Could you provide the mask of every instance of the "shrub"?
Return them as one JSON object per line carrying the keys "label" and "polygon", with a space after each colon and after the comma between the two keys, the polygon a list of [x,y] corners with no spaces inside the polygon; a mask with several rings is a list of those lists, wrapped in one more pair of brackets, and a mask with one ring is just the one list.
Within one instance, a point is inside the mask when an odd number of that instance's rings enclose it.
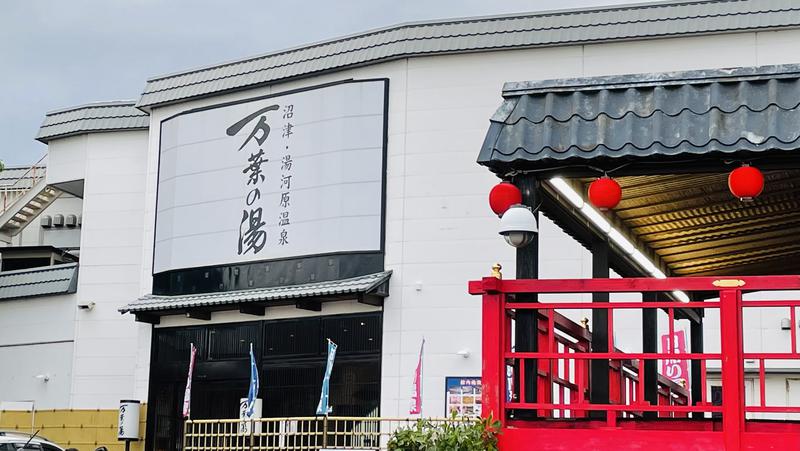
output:
{"label": "shrub", "polygon": [[411,427],[397,430],[393,435],[388,444],[388,451],[498,451],[497,436],[500,432],[500,422],[495,420],[491,417],[475,421],[466,421],[458,422],[454,416],[452,422],[440,423],[435,423],[428,420],[420,419]]}

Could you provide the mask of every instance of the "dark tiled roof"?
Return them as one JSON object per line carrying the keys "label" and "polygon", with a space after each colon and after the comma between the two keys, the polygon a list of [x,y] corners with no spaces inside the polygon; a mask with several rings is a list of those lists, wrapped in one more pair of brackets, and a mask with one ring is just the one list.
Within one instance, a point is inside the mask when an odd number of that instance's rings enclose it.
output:
{"label": "dark tiled roof", "polygon": [[147,295],[134,301],[119,310],[123,313],[188,309],[254,302],[267,302],[294,299],[366,294],[388,281],[392,272],[386,271],[347,279],[259,289],[173,296]]}
{"label": "dark tiled roof", "polygon": [[52,266],[10,271],[0,272],[0,301],[12,299],[55,295],[75,293],[77,289],[78,263],[70,263]]}
{"label": "dark tiled roof", "polygon": [[35,139],[45,143],[52,139],[75,135],[90,132],[97,132],[117,130],[126,130],[147,129],[149,125],[149,115],[134,107],[134,101],[114,101],[110,102],[94,103],[51,112],[47,113],[44,121]]}
{"label": "dark tiled roof", "polygon": [[647,38],[800,27],[800,2],[792,0],[717,0],[712,1],[676,2],[535,13],[404,24],[241,60],[154,78],[148,81],[137,106],[150,107],[223,92],[272,83],[309,74],[416,56],[501,49],[524,48]]}
{"label": "dark tiled roof", "polygon": [[661,155],[728,153],[743,151],[792,150],[800,146],[800,64],[769,67],[635,75],[507,84],[504,89],[505,100],[492,119],[478,161],[499,173],[522,168],[545,168],[594,159],[631,158]]}

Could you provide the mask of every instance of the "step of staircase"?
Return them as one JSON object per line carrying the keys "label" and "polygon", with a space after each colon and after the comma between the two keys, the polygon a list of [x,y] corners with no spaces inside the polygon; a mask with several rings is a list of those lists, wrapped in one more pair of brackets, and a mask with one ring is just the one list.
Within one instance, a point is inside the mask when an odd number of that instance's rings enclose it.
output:
{"label": "step of staircase", "polygon": [[18,234],[28,225],[38,217],[41,212],[63,193],[62,191],[46,184],[46,180],[42,178],[29,190],[15,200],[13,204],[9,206],[0,215],[0,241],[10,243],[12,237]]}

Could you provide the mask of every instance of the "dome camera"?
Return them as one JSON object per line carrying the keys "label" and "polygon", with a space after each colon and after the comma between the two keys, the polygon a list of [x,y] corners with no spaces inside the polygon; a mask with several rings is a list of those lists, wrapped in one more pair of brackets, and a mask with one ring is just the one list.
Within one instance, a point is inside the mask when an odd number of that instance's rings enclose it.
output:
{"label": "dome camera", "polygon": [[502,216],[500,220],[500,228],[499,233],[503,236],[507,243],[516,248],[524,247],[530,243],[538,232],[537,222],[534,214],[529,207],[521,204],[515,204],[510,207]]}

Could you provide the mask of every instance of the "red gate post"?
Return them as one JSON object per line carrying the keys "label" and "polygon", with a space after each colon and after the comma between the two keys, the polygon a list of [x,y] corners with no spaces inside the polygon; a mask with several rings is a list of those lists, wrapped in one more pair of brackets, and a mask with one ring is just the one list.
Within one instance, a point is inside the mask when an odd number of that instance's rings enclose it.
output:
{"label": "red gate post", "polygon": [[723,437],[726,451],[739,450],[744,429],[744,381],[742,353],[742,340],[741,329],[742,325],[741,310],[741,292],[737,290],[722,290],[720,294],[720,321],[722,388],[722,405]]}
{"label": "red gate post", "polygon": [[494,289],[502,282],[494,277],[486,277],[482,282],[484,290],[482,301],[482,411],[482,417],[487,417],[491,414],[495,418],[505,424],[505,411],[504,406],[505,394],[503,346],[504,341],[502,325],[505,319],[505,294],[499,293]]}

